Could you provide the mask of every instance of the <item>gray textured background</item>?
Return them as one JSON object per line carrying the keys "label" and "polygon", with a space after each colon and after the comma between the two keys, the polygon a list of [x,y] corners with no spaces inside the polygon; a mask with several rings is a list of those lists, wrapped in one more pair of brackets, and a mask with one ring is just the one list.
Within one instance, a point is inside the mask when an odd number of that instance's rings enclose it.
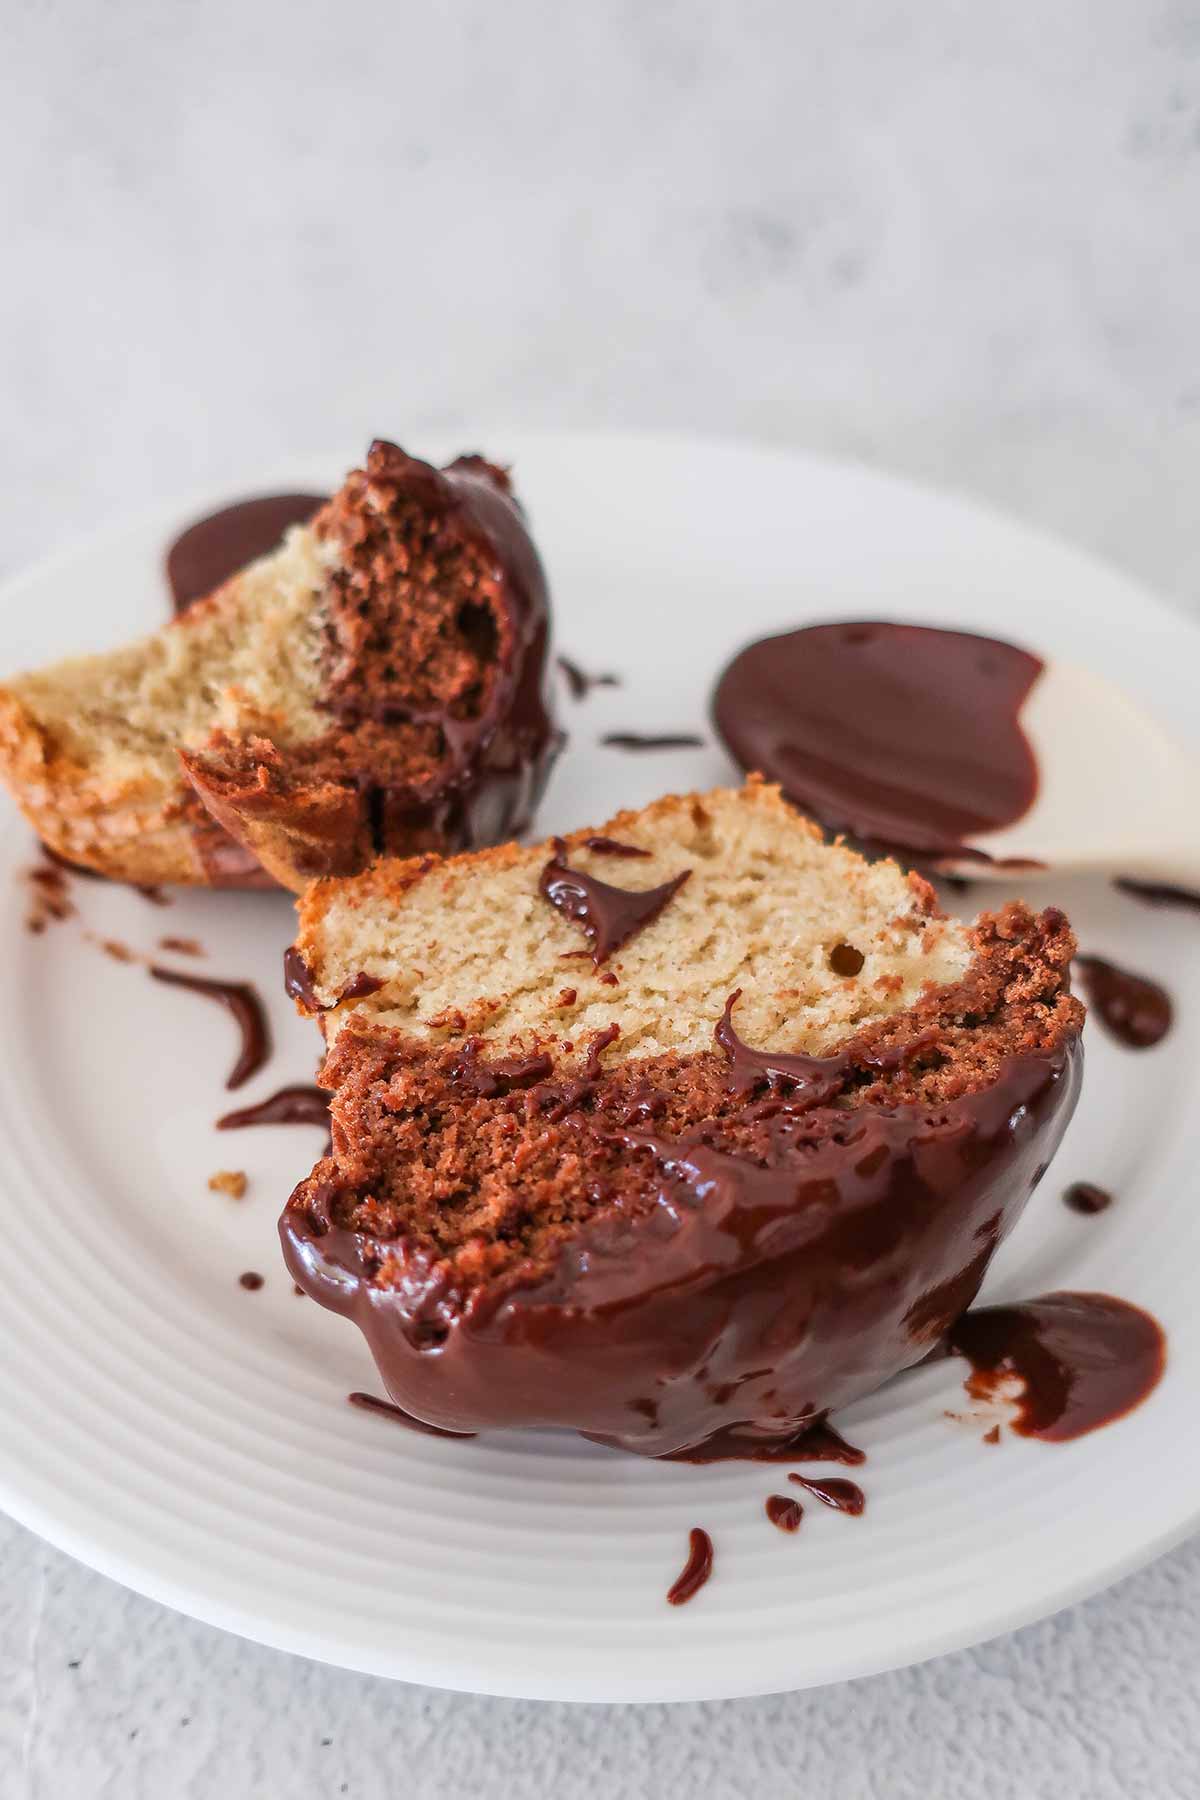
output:
{"label": "gray textured background", "polygon": [[[1039,0],[1001,9],[969,0],[535,4],[137,0],[8,0],[0,13],[0,480],[0,574],[137,505],[286,453],[393,433],[419,450],[422,430],[466,419],[693,428],[827,448],[975,492],[1093,546],[1197,610],[1200,550],[1195,474],[1200,438],[1200,5],[1150,0]],[[0,1521],[0,1795],[5,1800],[228,1800],[338,1796],[806,1796],[1097,1800],[1194,1795],[1200,1782],[1200,1548],[1193,1544],[1101,1599],[981,1651],[827,1692],[698,1708],[565,1708],[456,1698],[332,1672],[243,1644],[128,1595]]]}

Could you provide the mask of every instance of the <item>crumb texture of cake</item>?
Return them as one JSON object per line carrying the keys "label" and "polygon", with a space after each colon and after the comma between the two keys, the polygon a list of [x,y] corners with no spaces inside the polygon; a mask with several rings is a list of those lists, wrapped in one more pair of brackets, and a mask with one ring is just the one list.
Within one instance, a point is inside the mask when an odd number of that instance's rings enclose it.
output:
{"label": "crumb texture of cake", "polygon": [[[330,1048],[320,1080],[331,1091],[332,1149],[294,1193],[280,1223],[286,1261],[305,1292],[361,1325],[394,1400],[417,1418],[449,1430],[556,1424],[654,1456],[783,1438],[918,1360],[974,1296],[994,1249],[1019,1214],[1067,1124],[1078,1088],[1081,1008],[1068,989],[1072,933],[1062,913],[1010,906],[969,926],[943,916],[924,881],[828,844],[767,785],[668,799],[562,841],[435,861],[381,862],[353,881],[317,883],[300,904],[301,1005],[321,1018]],[[600,962],[579,918],[555,907],[544,878],[547,867],[585,872],[604,887],[646,892],[691,871],[656,914]]]}
{"label": "crumb texture of cake", "polygon": [[[852,1030],[912,1003],[929,983],[943,984],[961,977],[972,955],[968,929],[941,913],[930,885],[889,862],[868,863],[844,847],[824,845],[820,832],[785,802],[776,788],[753,780],[741,789],[666,799],[560,841],[569,867],[618,890],[651,890],[689,874],[660,914],[598,965],[578,924],[546,902],[538,883],[556,852],[554,840],[531,847],[506,846],[450,860],[379,861],[356,880],[319,882],[302,898],[296,950],[308,977],[309,1010],[320,1011],[330,1041],[351,1017],[444,1043],[476,1034],[500,1055],[562,1050],[563,1044],[619,1024],[622,1056],[711,1049],[713,1025],[731,991],[740,987],[739,1026],[755,1045],[820,1050]],[[337,1001],[364,973],[380,984],[368,997]],[[635,858],[588,846],[607,842],[645,852]]]}
{"label": "crumb texture of cake", "polygon": [[126,649],[58,664],[0,687],[0,774],[45,843],[71,860],[123,880],[301,887],[316,874],[354,872],[380,852],[446,851],[494,842],[528,824],[560,741],[547,705],[549,612],[544,574],[504,471],[474,456],[439,470],[379,441],[310,525],[292,528],[281,545],[154,635]]}

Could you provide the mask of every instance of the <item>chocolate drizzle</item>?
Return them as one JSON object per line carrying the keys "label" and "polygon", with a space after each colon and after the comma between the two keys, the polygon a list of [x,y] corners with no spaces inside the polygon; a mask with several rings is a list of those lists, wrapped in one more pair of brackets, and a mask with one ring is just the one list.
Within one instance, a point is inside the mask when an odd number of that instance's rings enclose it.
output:
{"label": "chocolate drizzle", "polygon": [[866,1496],[857,1483],[842,1477],[812,1478],[796,1473],[790,1473],[787,1479],[796,1484],[832,1509],[854,1516],[860,1516],[865,1510]]}
{"label": "chocolate drizzle", "polygon": [[708,1580],[712,1572],[714,1559],[712,1541],[708,1533],[700,1527],[694,1527],[689,1534],[689,1554],[685,1566],[667,1594],[667,1601],[673,1605],[683,1604],[690,1600]]}
{"label": "chocolate drizzle", "polygon": [[450,1431],[424,1422],[393,1403],[361,1391],[353,1391],[347,1395],[348,1402],[359,1409],[375,1413],[420,1434],[446,1439],[464,1440],[475,1437],[477,1433]]}
{"label": "chocolate drizzle", "polygon": [[531,1087],[544,1080],[553,1072],[553,1062],[548,1054],[540,1053],[527,1057],[487,1062],[481,1060],[482,1040],[475,1038],[466,1041],[451,1072],[453,1080],[482,1098],[493,1098]]}
{"label": "chocolate drizzle", "polygon": [[915,1060],[934,1043],[935,1033],[926,1032],[886,1051],[855,1058],[843,1052],[825,1056],[759,1051],[743,1043],[732,1026],[732,1009],[742,993],[738,988],[727,998],[722,1018],[714,1029],[714,1037],[730,1062],[729,1092],[745,1096],[766,1085],[774,1093],[785,1095],[789,1109],[805,1109],[825,1104],[843,1087],[846,1077],[855,1064],[874,1073],[883,1073]]}
{"label": "chocolate drizzle", "polygon": [[226,1082],[226,1088],[238,1088],[264,1065],[270,1054],[271,1042],[268,1023],[256,990],[250,984],[209,979],[151,964],[148,972],[155,980],[191,991],[216,1001],[230,1011],[241,1033],[241,1049]]}
{"label": "chocolate drizzle", "polygon": [[892,623],[850,622],[811,627],[759,641],[742,651],[721,675],[712,704],[716,727],[737,763],[779,782],[788,796],[832,830],[846,832],[863,842],[926,858],[964,855],[966,838],[1014,824],[1029,810],[1037,790],[1037,762],[1020,726],[1020,710],[1044,665],[1036,656],[1001,641],[964,633]]}
{"label": "chocolate drizzle", "polygon": [[1165,1037],[1172,1024],[1173,1010],[1170,996],[1158,983],[1096,956],[1079,954],[1075,959],[1091,1008],[1112,1035],[1127,1048],[1136,1049],[1153,1047]]}
{"label": "chocolate drizzle", "polygon": [[689,869],[662,885],[648,890],[629,890],[615,887],[583,872],[567,867],[565,845],[561,837],[554,840],[555,855],[544,867],[539,882],[539,892],[557,910],[581,928],[588,943],[594,965],[598,966],[653,921],[690,877]]}
{"label": "chocolate drizzle", "polygon": [[803,1506],[798,1500],[784,1495],[770,1495],[765,1502],[765,1513],[771,1523],[783,1532],[794,1533],[799,1529],[803,1518]]}
{"label": "chocolate drizzle", "polygon": [[325,502],[325,496],[293,493],[253,498],[235,502],[193,523],[174,540],[166,554],[166,571],[175,614],[180,615],[251,562],[275,549],[290,526],[307,523]]}
{"label": "chocolate drizzle", "polygon": [[950,1350],[967,1358],[973,1371],[964,1384],[971,1397],[989,1401],[1002,1396],[1007,1383],[1014,1375],[1024,1384],[1012,1428],[1020,1434],[1059,1442],[1074,1439],[1127,1415],[1154,1390],[1164,1370],[1166,1349],[1164,1333],[1156,1320],[1138,1307],[1105,1294],[1058,1292],[1022,1304],[987,1307],[965,1314],[947,1334]]}

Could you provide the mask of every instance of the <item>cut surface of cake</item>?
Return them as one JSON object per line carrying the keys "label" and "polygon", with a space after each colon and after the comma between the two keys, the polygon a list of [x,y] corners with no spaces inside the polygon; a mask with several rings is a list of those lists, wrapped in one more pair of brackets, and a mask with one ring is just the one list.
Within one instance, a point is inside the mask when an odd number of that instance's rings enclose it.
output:
{"label": "cut surface of cake", "polygon": [[280,549],[254,563],[156,634],[126,649],[72,660],[13,680],[0,689],[0,774],[43,840],[64,858],[127,881],[301,886],[318,874],[355,872],[381,852],[445,851],[495,842],[528,824],[559,743],[547,703],[549,614],[545,577],[505,471],[471,455],[440,470],[376,441],[365,462],[308,524],[290,529]]}
{"label": "cut surface of cake", "polygon": [[419,1419],[451,1431],[556,1424],[650,1455],[686,1454],[705,1446],[751,1455],[918,1360],[972,1300],[995,1247],[1016,1219],[1067,1125],[1078,1087],[1081,1008],[1067,985],[1073,939],[1063,914],[1012,905],[969,926],[942,914],[927,882],[824,841],[772,788],[753,780],[743,789],[669,798],[563,840],[442,859],[381,860],[355,879],[318,881],[303,898],[287,981],[302,1010],[320,1019],[329,1049],[321,1079],[332,1091],[333,1150],[296,1189],[280,1223],[286,1259],[302,1288],[362,1327],[393,1400]]}

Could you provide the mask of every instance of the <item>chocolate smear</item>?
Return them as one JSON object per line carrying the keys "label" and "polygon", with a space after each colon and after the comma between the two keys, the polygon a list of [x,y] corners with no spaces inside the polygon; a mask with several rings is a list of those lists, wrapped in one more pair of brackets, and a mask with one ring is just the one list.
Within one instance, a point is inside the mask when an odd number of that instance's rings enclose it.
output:
{"label": "chocolate smear", "polygon": [[973,1371],[964,1384],[972,1398],[990,1401],[1002,1396],[1011,1377],[1018,1377],[1024,1386],[1011,1427],[1020,1434],[1058,1442],[1072,1440],[1127,1415],[1156,1388],[1165,1367],[1166,1341],[1160,1324],[1142,1309],[1103,1293],[1056,1292],[1025,1303],[984,1307],[967,1313],[949,1330],[949,1348],[969,1361]]}
{"label": "chocolate smear", "polygon": [[148,971],[155,980],[191,991],[216,1001],[230,1011],[241,1033],[241,1049],[226,1082],[226,1088],[236,1089],[262,1067],[270,1055],[271,1041],[267,1019],[257,992],[251,984],[209,979],[152,965]]}

